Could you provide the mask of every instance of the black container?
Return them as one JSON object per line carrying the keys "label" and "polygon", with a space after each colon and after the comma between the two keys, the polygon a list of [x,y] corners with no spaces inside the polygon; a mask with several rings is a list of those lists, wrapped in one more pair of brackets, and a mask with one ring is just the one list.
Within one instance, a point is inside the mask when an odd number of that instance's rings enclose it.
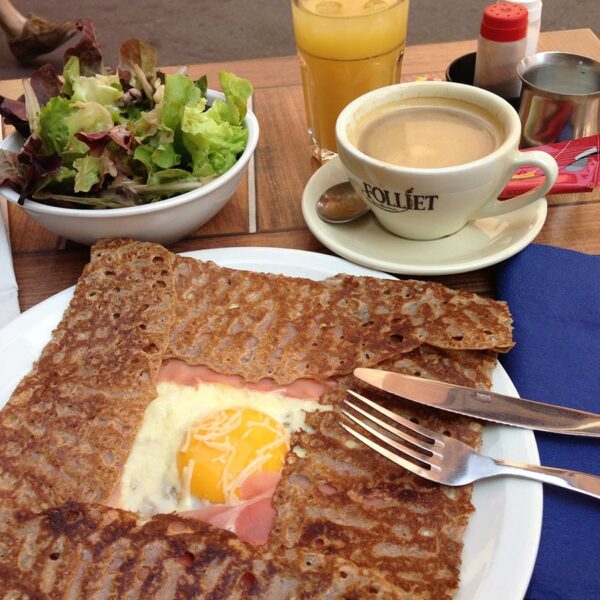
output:
{"label": "black container", "polygon": [[446,71],[446,80],[450,82],[461,83],[469,85],[473,85],[475,67],[476,53],[472,52],[455,59],[448,67]]}
{"label": "black container", "polygon": [[[473,85],[475,69],[476,53],[473,52],[457,58],[447,67],[446,74],[446,80],[450,82],[460,83],[468,85]],[[520,98],[512,98],[506,100],[518,111],[520,102]]]}

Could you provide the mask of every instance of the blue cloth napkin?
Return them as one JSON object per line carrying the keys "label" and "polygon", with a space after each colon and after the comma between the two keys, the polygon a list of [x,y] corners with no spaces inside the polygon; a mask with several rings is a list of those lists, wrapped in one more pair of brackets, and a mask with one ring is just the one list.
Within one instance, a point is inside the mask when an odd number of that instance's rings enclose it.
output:
{"label": "blue cloth napkin", "polygon": [[[532,245],[498,267],[497,296],[507,301],[514,319],[514,334],[516,345],[501,361],[522,397],[600,413],[600,257],[542,245]],[[543,524],[538,557],[526,598],[532,600],[588,600],[600,597],[600,500],[545,484]],[[580,438],[535,432],[542,465],[578,470],[600,475],[600,439]]]}

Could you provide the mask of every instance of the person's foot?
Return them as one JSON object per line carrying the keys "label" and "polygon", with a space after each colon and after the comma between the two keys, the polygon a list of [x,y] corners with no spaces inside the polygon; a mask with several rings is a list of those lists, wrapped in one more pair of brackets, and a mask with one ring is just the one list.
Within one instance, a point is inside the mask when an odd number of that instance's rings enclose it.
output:
{"label": "person's foot", "polygon": [[9,47],[12,53],[19,62],[25,64],[31,61],[40,55],[48,53],[61,45],[73,36],[77,31],[74,24],[68,20],[63,23],[54,23],[42,17],[33,14],[28,17],[21,33],[8,41]]}

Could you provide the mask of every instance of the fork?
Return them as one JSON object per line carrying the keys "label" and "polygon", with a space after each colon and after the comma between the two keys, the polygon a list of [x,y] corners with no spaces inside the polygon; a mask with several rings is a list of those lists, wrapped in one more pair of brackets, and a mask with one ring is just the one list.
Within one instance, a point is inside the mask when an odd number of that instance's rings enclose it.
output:
{"label": "fork", "polygon": [[[358,403],[345,399],[342,414],[359,427],[384,444],[380,444],[343,422],[339,424],[359,441],[388,459],[417,475],[435,482],[451,486],[461,486],[483,479],[499,476],[513,476],[535,480],[572,490],[600,499],[600,476],[574,471],[527,464],[489,457],[476,451],[461,441],[428,429],[400,416],[352,390],[348,390]],[[399,428],[366,410],[364,405],[403,428]]]}

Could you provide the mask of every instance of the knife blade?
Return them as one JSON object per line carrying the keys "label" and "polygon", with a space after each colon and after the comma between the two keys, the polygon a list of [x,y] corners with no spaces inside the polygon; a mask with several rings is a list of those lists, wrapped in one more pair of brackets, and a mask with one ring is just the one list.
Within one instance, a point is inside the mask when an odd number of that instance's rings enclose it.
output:
{"label": "knife blade", "polygon": [[363,381],[380,389],[421,404],[472,417],[507,425],[536,430],[577,436],[600,437],[600,415],[592,413],[501,394],[489,391],[470,388],[422,378],[375,369],[358,368],[353,371],[355,376]]}

